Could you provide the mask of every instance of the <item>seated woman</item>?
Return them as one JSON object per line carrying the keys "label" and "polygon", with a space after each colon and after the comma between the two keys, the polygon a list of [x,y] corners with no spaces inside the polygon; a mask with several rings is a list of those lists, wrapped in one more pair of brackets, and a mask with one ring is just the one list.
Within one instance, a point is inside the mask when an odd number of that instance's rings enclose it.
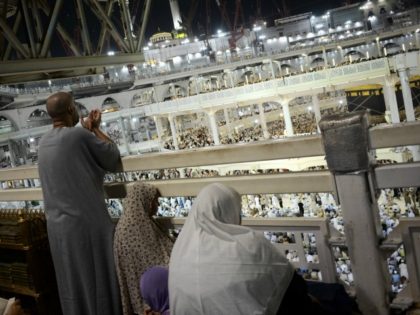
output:
{"label": "seated woman", "polygon": [[140,277],[146,270],[153,266],[160,265],[167,266],[172,248],[173,242],[169,237],[167,232],[161,227],[153,217],[157,211],[159,192],[153,185],[145,184],[141,182],[137,182],[128,187],[128,194],[123,203],[124,211],[117,225],[114,240],[114,255],[122,299],[123,315],[143,314],[144,310],[144,306],[140,290],[138,284]]}
{"label": "seated woman", "polygon": [[[199,194],[172,251],[169,272],[170,308],[173,315],[193,315],[197,314],[216,315],[291,314],[324,314],[318,305],[313,303],[307,294],[304,280],[297,276],[293,268],[279,250],[264,237],[263,233],[241,226],[241,199],[239,194],[232,189],[220,184],[211,184],[203,189]],[[286,295],[290,301],[282,302]]]}
{"label": "seated woman", "polygon": [[159,266],[155,266],[147,270],[142,276],[140,282],[140,290],[143,298],[148,307],[149,308],[144,311],[144,315],[169,315],[169,302],[168,281],[168,277],[169,273],[167,268]]}

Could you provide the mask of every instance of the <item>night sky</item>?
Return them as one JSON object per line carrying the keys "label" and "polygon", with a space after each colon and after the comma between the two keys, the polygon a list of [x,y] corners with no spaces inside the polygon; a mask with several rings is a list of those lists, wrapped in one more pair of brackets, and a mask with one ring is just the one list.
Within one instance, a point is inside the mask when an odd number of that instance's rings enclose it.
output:
{"label": "night sky", "polygon": [[[159,30],[164,31],[172,31],[173,27],[169,4],[169,0],[152,0],[151,10],[145,40],[148,41],[149,37]],[[345,0],[285,0],[290,14],[291,15],[308,12],[312,12],[319,15],[329,9],[343,5]],[[66,0],[60,13],[59,20],[73,39],[81,46],[81,38],[74,5],[74,0]],[[261,16],[267,21],[268,26],[272,25],[273,21],[281,16],[282,0],[260,0],[261,4]],[[199,5],[192,23],[194,35],[196,36],[204,33],[207,13],[205,6],[206,0],[199,0]],[[89,27],[89,32],[91,40],[95,48],[99,36],[101,24],[94,14],[85,6],[85,12]],[[219,29],[228,31],[227,27],[222,21],[221,15],[215,0],[209,0],[211,5],[211,24],[212,28],[211,33],[215,33]],[[251,27],[256,17],[256,6],[257,0],[242,0],[244,17],[245,17],[245,27]],[[62,41],[58,35],[54,34],[51,48],[52,56],[71,56],[73,52],[63,48]],[[130,10],[134,20],[134,25],[135,33],[137,33],[139,21],[144,0],[130,0]],[[119,6],[115,4],[112,19],[116,27],[120,29],[122,34],[122,27]],[[187,17],[191,0],[179,0],[181,12]],[[227,0],[228,6],[228,13],[232,22],[235,10],[235,0]],[[119,50],[113,40],[111,40],[105,44],[104,50]],[[24,28],[22,25],[19,35],[22,42],[28,42]],[[41,14],[45,29],[48,23],[48,18]],[[54,6],[55,0],[48,0],[52,9]],[[9,25],[13,25],[13,19],[9,19]],[[357,0],[347,0],[348,4]]]}
{"label": "night sky", "polygon": [[[173,27],[172,22],[169,4],[169,0],[154,0],[151,9],[151,19],[148,26],[147,33],[149,37],[158,30],[158,26],[162,30],[170,31]],[[329,9],[342,5],[346,1],[338,0],[286,0],[287,5],[291,15],[308,12],[312,12],[315,14],[319,14]],[[273,20],[280,17],[278,10],[282,8],[281,0],[260,0],[261,4],[261,16],[266,19],[268,23],[273,22]],[[246,26],[251,26],[256,15],[256,6],[257,0],[242,0]],[[214,34],[219,28],[226,29],[221,19],[220,11],[216,4],[216,0],[211,0],[211,18]],[[204,26],[206,18],[205,0],[201,0],[195,17],[192,24],[197,28],[197,24],[200,23]],[[191,0],[179,0],[181,11],[187,16]],[[235,0],[227,0],[230,6],[228,12],[233,20],[235,9]]]}

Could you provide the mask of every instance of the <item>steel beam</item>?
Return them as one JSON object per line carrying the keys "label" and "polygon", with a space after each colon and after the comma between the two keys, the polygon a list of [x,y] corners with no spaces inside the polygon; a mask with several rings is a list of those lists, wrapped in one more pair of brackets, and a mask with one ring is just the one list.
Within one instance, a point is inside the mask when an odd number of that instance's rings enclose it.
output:
{"label": "steel beam", "polygon": [[134,52],[135,47],[132,34],[132,25],[128,7],[128,2],[125,0],[119,0],[119,3],[121,11],[122,23],[124,28],[125,36],[128,40],[130,52]]}
{"label": "steel beam", "polygon": [[[107,33],[107,27],[105,22],[103,20],[101,30],[99,37],[98,44],[96,52],[97,56],[98,55],[102,54],[103,47]],[[112,13],[113,9],[114,1],[108,1],[107,3],[106,10],[105,8],[107,16],[110,17]]]}
{"label": "steel beam", "polygon": [[90,39],[89,32],[86,20],[85,13],[82,0],[76,0],[76,2],[77,10],[81,25],[82,31],[82,38],[85,55],[92,55],[92,48]]}
{"label": "steel beam", "polygon": [[36,0],[32,0],[31,3],[32,14],[34,18],[35,26],[35,30],[37,37],[37,42],[40,43],[41,43],[43,35],[43,31],[42,22],[39,12],[38,1]]}
{"label": "steel beam", "polygon": [[137,52],[141,52],[142,44],[143,46],[144,36],[149,16],[150,9],[152,0],[146,0],[143,12],[142,17],[139,23],[139,29],[137,37],[137,46],[136,50]]}
{"label": "steel beam", "polygon": [[29,12],[27,2],[26,0],[21,0],[21,4],[23,13],[24,15],[27,32],[30,44],[31,54],[32,59],[37,57],[37,52],[36,43],[34,38],[34,34],[32,24],[31,17],[30,19]]}
{"label": "steel beam", "polygon": [[27,50],[21,43],[13,31],[8,25],[6,21],[4,19],[0,18],[0,27],[3,31],[4,35],[6,38],[19,53],[25,58],[29,58],[30,56],[28,51]]}
{"label": "steel beam", "polygon": [[99,20],[104,22],[107,26],[109,32],[114,39],[121,48],[121,49],[126,52],[130,51],[123,39],[117,31],[117,29],[113,22],[111,20],[107,15],[98,0],[84,0],[88,5],[90,4],[93,12],[97,17]]}
{"label": "steel beam", "polygon": [[[58,22],[57,25],[57,30],[74,54],[76,56],[80,56],[82,55],[79,49],[75,43],[74,42],[72,38],[67,32],[63,26]],[[42,9],[44,13],[48,16],[50,15],[50,9],[45,1],[39,1],[40,8]]]}
{"label": "steel beam", "polygon": [[56,27],[59,12],[63,3],[63,0],[57,0],[54,7],[48,27],[46,33],[42,47],[40,53],[40,57],[45,58],[50,47],[50,44],[53,33]]}
{"label": "steel beam", "polygon": [[35,62],[32,60],[23,60],[3,62],[0,68],[0,76],[18,75],[34,73],[52,72],[57,71],[80,69],[86,69],[90,68],[132,63],[133,64],[139,63],[144,61],[144,56],[140,54],[120,54],[122,55],[108,56],[95,56],[71,57],[65,57],[45,58],[39,59]]}
{"label": "steel beam", "polygon": [[[13,27],[13,33],[15,34],[18,32],[22,18],[22,15],[20,11],[18,11]],[[9,59],[10,54],[12,50],[12,46],[11,42],[9,42],[3,56],[3,61],[5,61]]]}

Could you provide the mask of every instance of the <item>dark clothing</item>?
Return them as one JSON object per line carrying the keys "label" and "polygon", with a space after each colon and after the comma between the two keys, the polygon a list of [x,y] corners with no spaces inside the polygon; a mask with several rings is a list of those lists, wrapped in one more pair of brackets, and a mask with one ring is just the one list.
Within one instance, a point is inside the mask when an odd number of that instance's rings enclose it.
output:
{"label": "dark clothing", "polygon": [[[338,284],[333,284],[311,281],[306,281],[301,277],[296,272],[288,288],[276,315],[350,315],[358,312],[357,304],[346,293],[342,285]],[[316,301],[312,300],[310,296],[313,296]]]}

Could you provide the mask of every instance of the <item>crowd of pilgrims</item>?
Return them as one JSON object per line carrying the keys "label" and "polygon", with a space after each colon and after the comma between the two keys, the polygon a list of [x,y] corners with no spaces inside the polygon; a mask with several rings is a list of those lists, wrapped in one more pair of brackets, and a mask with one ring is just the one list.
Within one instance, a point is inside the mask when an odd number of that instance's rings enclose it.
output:
{"label": "crowd of pilgrims", "polygon": [[[181,131],[177,133],[178,146],[180,150],[186,149],[190,149],[213,146],[214,142],[209,128],[201,126],[197,128],[192,128]],[[261,125],[258,123],[251,127],[237,129],[233,128],[230,136],[227,132],[219,134],[220,144],[226,144],[245,143],[265,140]],[[317,130],[316,120],[313,111],[302,111],[291,116],[294,133],[296,135],[302,135],[315,134]],[[279,119],[267,121],[267,130],[271,139],[277,139],[285,137],[285,123],[283,118],[279,114]],[[324,116],[347,111],[347,106],[340,106],[335,108],[327,108],[321,109],[321,116]],[[164,136],[163,148],[169,150],[175,150],[172,137],[169,135]],[[383,115],[372,115],[369,122],[374,125],[385,123],[385,119]],[[226,121],[222,120],[218,122],[219,127],[226,126]],[[416,107],[416,117],[420,117],[420,107]],[[251,112],[251,114],[241,116],[240,119],[253,116]],[[405,116],[404,111],[400,112],[401,117]],[[254,115],[255,119],[259,119],[258,115]],[[266,113],[270,111],[267,109]]]}
{"label": "crowd of pilgrims", "polygon": [[[242,206],[242,217],[247,218],[313,217],[328,218],[331,226],[341,233],[344,233],[344,226],[340,206],[336,204],[332,195],[327,193],[300,193],[298,194],[271,194],[245,195],[241,196]],[[378,202],[384,238],[398,225],[400,217],[414,217],[419,215],[420,201],[420,188],[406,188],[402,189],[386,189],[381,191]],[[181,178],[181,173],[186,177],[209,177],[220,176],[216,170],[208,170],[196,168],[136,172],[129,172],[112,175],[108,175],[107,181],[126,181],[172,179]],[[159,217],[187,217],[193,206],[195,197],[160,197],[157,213]],[[391,276],[393,292],[399,292],[404,286],[408,278],[406,269],[404,248],[400,248],[387,260]],[[352,286],[354,280],[348,255],[345,248],[335,247],[333,253],[335,257],[337,274],[341,281]],[[315,236],[310,234],[304,234],[303,241],[305,249],[305,257],[308,263],[315,263],[319,262]],[[279,243],[283,244],[294,243],[294,233],[271,232],[267,231],[264,236],[273,243]],[[258,170],[235,170],[227,172],[225,176],[234,176],[258,174],[273,174],[288,171],[283,169],[260,169]],[[112,217],[119,217],[123,213],[122,206],[119,200],[108,200],[108,208]],[[299,271],[305,279],[322,280],[321,271],[302,268]],[[289,261],[294,262],[299,260],[296,251],[287,251],[285,255]],[[324,169],[320,165],[311,169]]]}
{"label": "crowd of pilgrims", "polygon": [[[210,130],[206,127],[200,127],[198,128],[192,128],[177,133],[178,146],[180,150],[185,149],[190,149],[211,146],[215,145]],[[222,144],[226,144],[243,143],[266,140],[263,134],[263,128],[258,124],[252,127],[233,130],[231,135],[225,134],[219,135],[221,145]],[[310,134],[316,133],[317,128],[313,112],[305,112],[292,117],[292,122],[295,134],[297,135]],[[284,133],[285,124],[283,119],[280,119],[267,122],[267,128],[271,139],[278,139],[285,136]],[[163,149],[176,150],[171,136],[167,136],[163,144]],[[222,122],[218,125],[224,125]]]}

